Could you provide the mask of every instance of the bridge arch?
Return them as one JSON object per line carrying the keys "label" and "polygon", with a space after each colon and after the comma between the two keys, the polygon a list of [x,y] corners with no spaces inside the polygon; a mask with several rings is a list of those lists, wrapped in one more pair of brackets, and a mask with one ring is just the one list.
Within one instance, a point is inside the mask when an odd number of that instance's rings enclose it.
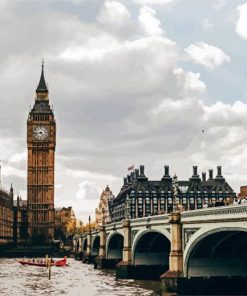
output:
{"label": "bridge arch", "polygon": [[230,226],[228,227],[219,227],[212,229],[207,229],[203,228],[196,232],[191,238],[184,251],[184,274],[189,277],[193,276],[241,276],[243,275],[247,276],[247,272],[245,264],[247,260],[246,250],[247,248],[247,227],[234,227]]}
{"label": "bridge arch", "polygon": [[132,251],[132,261],[134,265],[150,265],[163,266],[165,270],[169,269],[169,264],[170,242],[170,233],[165,229],[160,230],[154,229],[150,229],[152,230],[147,230],[141,231],[137,234],[133,242]]}
{"label": "bridge arch", "polygon": [[92,243],[92,255],[98,255],[99,253],[100,241],[100,237],[99,235],[95,235],[93,238]]}
{"label": "bridge arch", "polygon": [[76,242],[76,251],[77,253],[80,252],[80,239],[77,239]]}
{"label": "bridge arch", "polygon": [[87,237],[86,237],[82,239],[82,252],[85,253],[86,253],[87,247]]}
{"label": "bridge arch", "polygon": [[123,250],[124,238],[122,234],[118,232],[113,232],[115,233],[111,233],[107,239],[106,246],[106,253],[107,259],[115,259],[122,260],[123,252]]}

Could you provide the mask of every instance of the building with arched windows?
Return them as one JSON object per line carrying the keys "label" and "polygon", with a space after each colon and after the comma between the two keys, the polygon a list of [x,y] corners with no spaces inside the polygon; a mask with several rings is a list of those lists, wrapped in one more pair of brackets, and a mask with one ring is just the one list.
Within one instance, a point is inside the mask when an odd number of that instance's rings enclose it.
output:
{"label": "building with arched windows", "polygon": [[215,178],[213,176],[213,170],[209,170],[209,175],[206,179],[206,173],[202,172],[202,177],[198,176],[197,166],[193,166],[193,175],[187,180],[177,180],[177,177],[171,178],[169,171],[169,166],[164,166],[164,174],[162,178],[156,181],[150,180],[146,176],[144,172],[144,166],[140,165],[140,171],[138,168],[124,179],[124,183],[119,193],[116,198],[111,200],[109,204],[109,209],[112,222],[123,220],[128,215],[132,218],[146,217],[147,216],[171,212],[175,210],[189,210],[200,209],[204,207],[208,207],[223,206],[228,204],[232,204],[236,194],[229,184],[226,181],[222,174],[221,166],[217,166],[217,174]]}

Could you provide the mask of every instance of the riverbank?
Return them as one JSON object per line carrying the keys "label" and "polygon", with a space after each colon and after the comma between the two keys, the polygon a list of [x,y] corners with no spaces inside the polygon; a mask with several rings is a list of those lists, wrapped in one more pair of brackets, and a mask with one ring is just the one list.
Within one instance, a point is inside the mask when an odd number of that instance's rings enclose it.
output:
{"label": "riverbank", "polygon": [[54,257],[62,257],[66,256],[69,257],[70,255],[70,251],[62,250],[60,250],[52,246],[18,246],[14,247],[10,247],[5,249],[3,247],[0,252],[0,258],[14,258],[19,257],[17,258],[24,257],[44,257],[47,255]]}

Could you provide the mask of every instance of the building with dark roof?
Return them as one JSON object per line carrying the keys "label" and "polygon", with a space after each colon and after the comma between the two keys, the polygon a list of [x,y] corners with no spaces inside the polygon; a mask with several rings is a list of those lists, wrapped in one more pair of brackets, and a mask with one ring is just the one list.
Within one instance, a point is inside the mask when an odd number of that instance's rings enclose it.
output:
{"label": "building with dark roof", "polygon": [[5,245],[12,244],[13,242],[13,225],[14,221],[13,206],[13,191],[12,184],[9,192],[2,188],[0,188],[0,247]]}
{"label": "building with dark roof", "polygon": [[140,165],[140,171],[138,168],[124,179],[124,183],[119,193],[115,199],[111,200],[109,207],[110,210],[111,222],[119,221],[123,219],[128,215],[132,218],[137,218],[171,212],[175,210],[190,210],[199,209],[206,207],[222,206],[227,204],[231,204],[236,196],[237,195],[222,175],[221,165],[217,167],[217,176],[213,178],[213,170],[209,170],[209,178],[206,180],[206,173],[202,172],[202,177],[199,176],[197,170],[197,166],[193,166],[193,174],[189,180],[177,180],[177,177],[171,178],[169,171],[169,166],[164,166],[164,174],[162,178],[156,181],[150,180],[146,176],[144,172],[144,166]]}

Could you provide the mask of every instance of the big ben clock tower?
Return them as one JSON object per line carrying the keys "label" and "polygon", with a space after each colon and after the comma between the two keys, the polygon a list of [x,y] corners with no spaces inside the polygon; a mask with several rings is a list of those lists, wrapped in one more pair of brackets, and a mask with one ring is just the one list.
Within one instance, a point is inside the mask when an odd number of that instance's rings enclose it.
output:
{"label": "big ben clock tower", "polygon": [[56,124],[53,112],[49,103],[49,94],[44,75],[44,65],[42,62],[42,68],[40,80],[36,92],[35,104],[29,113],[27,124],[28,171],[27,190],[28,218],[28,233],[29,237],[33,243],[47,243],[53,238],[54,234],[55,221],[54,210],[54,168],[56,137]]}

